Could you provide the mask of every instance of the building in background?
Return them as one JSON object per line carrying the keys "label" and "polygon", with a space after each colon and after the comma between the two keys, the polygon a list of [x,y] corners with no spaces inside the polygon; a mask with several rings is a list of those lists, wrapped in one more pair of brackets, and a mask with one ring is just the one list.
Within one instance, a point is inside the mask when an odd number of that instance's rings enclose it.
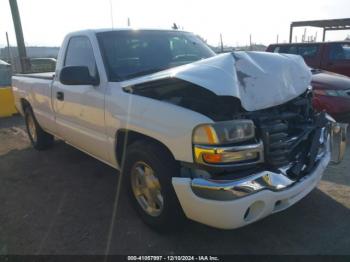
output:
{"label": "building in background", "polygon": [[[59,47],[39,47],[35,46],[33,47],[26,47],[27,56],[31,59],[38,59],[36,58],[44,59],[48,59],[52,58],[56,59],[59,51]],[[18,62],[13,62],[15,61],[19,61],[18,56],[18,52],[17,47],[14,46],[10,47],[10,55],[7,47],[1,48],[0,49],[0,59],[12,65],[12,68],[13,72],[19,72],[18,68],[19,68]],[[45,70],[47,71],[52,71],[52,68],[50,63],[50,69]]]}

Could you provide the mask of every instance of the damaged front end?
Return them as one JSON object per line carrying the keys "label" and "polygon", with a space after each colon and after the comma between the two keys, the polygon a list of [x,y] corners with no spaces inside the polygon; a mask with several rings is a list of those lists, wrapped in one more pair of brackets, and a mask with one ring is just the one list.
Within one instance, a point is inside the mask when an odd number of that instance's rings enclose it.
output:
{"label": "damaged front end", "polygon": [[[183,165],[182,172],[182,177],[174,178],[172,182],[181,205],[187,217],[207,225],[224,229],[231,229],[243,226],[285,209],[297,202],[308,194],[318,183],[331,159],[338,164],[343,157],[345,150],[347,125],[337,123],[325,113],[315,113],[311,106],[311,93],[308,91],[300,96],[282,105],[252,112],[241,112],[233,123],[250,123],[244,121],[251,121],[254,125],[254,137],[250,137],[249,124],[230,133],[225,131],[217,132],[206,129],[208,138],[224,134],[229,138],[238,137],[242,140],[232,144],[219,145],[199,144],[193,143],[195,165]],[[218,138],[225,141],[229,139]]]}
{"label": "damaged front end", "polygon": [[254,52],[237,52],[221,55],[164,71],[123,83],[123,91],[136,95],[158,100],[195,111],[209,117],[213,122],[195,127],[192,138],[194,163],[183,163],[181,178],[190,178],[191,188],[197,196],[214,200],[231,200],[267,189],[271,191],[280,191],[290,187],[304,179],[321,165],[327,166],[330,156],[330,142],[336,135],[341,137],[337,143],[331,143],[332,147],[339,145],[338,161],[344,153],[346,126],[335,123],[326,113],[316,113],[312,107],[312,93],[309,87],[311,76],[310,71],[301,58],[297,56]]}
{"label": "damaged front end", "polygon": [[[200,165],[184,172],[192,176],[191,186],[194,193],[201,197],[214,200],[233,200],[262,190],[279,191],[284,190],[303,180],[320,166],[326,166],[331,158],[329,149],[332,149],[332,161],[339,163],[344,156],[346,141],[346,131],[347,125],[334,122],[326,113],[315,113],[311,107],[311,94],[309,91],[287,103],[276,107],[259,111],[242,113],[239,118],[252,120],[255,127],[255,137],[239,144],[222,147],[194,144],[194,151],[195,161]],[[208,159],[232,159],[239,160],[228,163],[218,163],[213,164],[206,160],[208,153],[217,156]],[[199,168],[200,172],[195,170]]]}
{"label": "damaged front end", "polygon": [[[324,112],[318,113],[312,109],[312,92],[309,87],[311,75],[309,70],[301,58],[297,56],[249,52],[239,52],[231,54],[225,54],[161,72],[125,83],[122,89],[126,92],[179,106],[204,115],[213,121],[194,127],[192,137],[193,162],[182,162],[181,175],[172,179],[173,186],[182,207],[187,217],[196,221],[212,226],[225,229],[236,228],[260,219],[272,213],[280,211],[294,204],[310,192],[317,184],[330,161],[340,162],[345,151],[347,125],[337,123]],[[334,154],[331,158],[331,148]]]}

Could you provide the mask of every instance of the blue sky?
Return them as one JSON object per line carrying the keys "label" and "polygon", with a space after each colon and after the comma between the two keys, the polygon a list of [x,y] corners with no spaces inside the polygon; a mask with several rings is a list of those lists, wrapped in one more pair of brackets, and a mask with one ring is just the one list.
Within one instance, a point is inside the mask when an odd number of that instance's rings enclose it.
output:
{"label": "blue sky", "polygon": [[[186,30],[194,32],[207,39],[210,44],[215,45],[219,44],[219,34],[223,34],[224,43],[230,45],[244,45],[249,43],[249,35],[252,34],[252,40],[257,43],[268,44],[276,41],[277,33],[281,42],[288,40],[290,21],[342,18],[349,16],[350,0],[293,0],[286,1],[280,0],[248,1],[218,0],[214,1],[184,0],[171,1],[167,0],[129,0],[125,1],[113,0],[18,0],[19,7],[22,19],[25,41],[29,45],[36,45],[59,46],[67,32],[90,28],[111,28],[111,5],[112,9],[114,27],[126,27],[128,16],[133,27],[144,28],[169,28],[174,21]],[[15,44],[13,25],[8,0],[0,0],[0,46],[6,45],[5,32],[9,32],[11,45]],[[343,40],[350,32],[348,31],[327,32],[327,40]],[[314,36],[317,30],[318,40],[321,40],[322,31],[308,27],[307,33]],[[304,29],[296,29],[295,33],[300,41]]]}

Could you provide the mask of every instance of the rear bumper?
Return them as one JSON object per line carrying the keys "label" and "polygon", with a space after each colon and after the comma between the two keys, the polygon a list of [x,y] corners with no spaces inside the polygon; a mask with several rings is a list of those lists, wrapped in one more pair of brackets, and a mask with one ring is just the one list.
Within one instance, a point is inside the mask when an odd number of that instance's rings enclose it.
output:
{"label": "rear bumper", "polygon": [[[329,148],[324,155],[319,161],[317,165],[310,174],[306,176],[300,181],[288,186],[282,187],[278,190],[278,185],[284,182],[274,182],[275,189],[266,187],[262,188],[251,194],[232,200],[214,200],[199,196],[193,190],[193,181],[189,178],[173,178],[172,182],[176,193],[185,214],[190,219],[214,227],[224,229],[232,229],[244,226],[276,212],[282,211],[295,203],[304,197],[313,189],[314,189],[321,178],[324,171],[330,161],[330,153]],[[254,186],[253,182],[250,186]],[[260,185],[256,184],[257,188]],[[255,174],[254,177],[259,174]]]}

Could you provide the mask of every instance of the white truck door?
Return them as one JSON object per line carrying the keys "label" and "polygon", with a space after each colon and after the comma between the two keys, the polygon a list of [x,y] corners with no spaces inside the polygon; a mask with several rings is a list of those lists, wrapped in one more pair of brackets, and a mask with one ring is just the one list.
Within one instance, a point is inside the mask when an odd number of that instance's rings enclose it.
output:
{"label": "white truck door", "polygon": [[[102,86],[84,85],[66,85],[61,83],[58,75],[55,80],[53,86],[53,92],[52,96],[56,115],[57,131],[59,136],[64,139],[69,143],[90,154],[104,161],[108,162],[108,153],[106,149],[107,138],[105,132],[104,107],[104,90]],[[63,67],[68,66],[85,66],[89,68],[89,71],[92,76],[98,75],[98,71],[92,46],[88,37],[84,36],[72,36],[69,40],[64,56]]]}

